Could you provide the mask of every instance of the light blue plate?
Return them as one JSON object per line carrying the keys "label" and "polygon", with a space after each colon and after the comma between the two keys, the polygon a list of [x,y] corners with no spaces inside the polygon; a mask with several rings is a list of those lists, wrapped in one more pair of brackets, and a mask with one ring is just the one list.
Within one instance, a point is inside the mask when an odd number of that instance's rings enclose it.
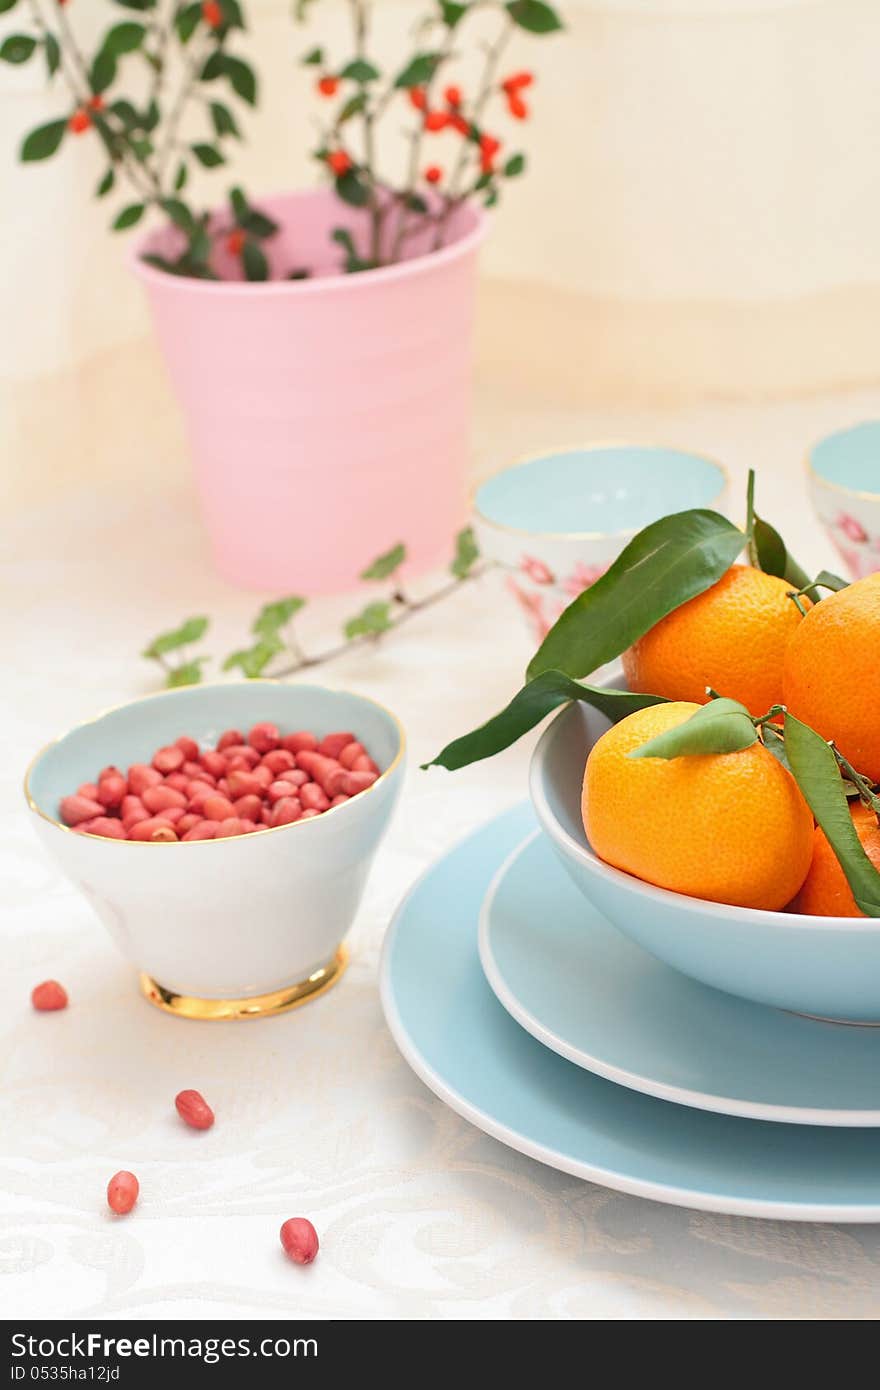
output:
{"label": "light blue plate", "polygon": [[399,908],[386,939],[381,968],[382,999],[388,1025],[402,1053],[417,1075],[454,1110],[496,1139],[548,1165],[616,1189],[664,1202],[722,1212],[782,1219],[880,1222],[880,1131],[777,1124],[717,1114],[669,1103],[616,1085],[569,1063],[534,1039],[503,1010],[482,974],[477,947],[477,926],[482,901],[500,864],[536,825],[531,809],[523,806],[499,818],[452,850],[420,879]]}
{"label": "light blue plate", "polygon": [[799,1124],[880,1127],[880,1030],[822,1023],[749,1002],[698,983],[657,960],[614,929],[580,893],[563,870],[547,838],[539,831],[516,849],[499,870],[484,903],[480,922],[479,949],[484,972],[495,994],[510,1014],[542,1043],[578,1065],[618,1083],[669,1101],[727,1114]]}

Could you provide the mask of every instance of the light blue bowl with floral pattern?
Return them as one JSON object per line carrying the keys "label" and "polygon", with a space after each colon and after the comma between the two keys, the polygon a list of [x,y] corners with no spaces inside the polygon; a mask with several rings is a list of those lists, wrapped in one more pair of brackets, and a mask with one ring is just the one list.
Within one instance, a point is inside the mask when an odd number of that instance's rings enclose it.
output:
{"label": "light blue bowl with floral pattern", "polygon": [[811,497],[815,511],[851,576],[856,580],[880,569],[880,421],[869,421],[828,435],[813,446],[808,455],[807,464]]}
{"label": "light blue bowl with floral pattern", "polygon": [[541,641],[564,608],[602,575],[638,531],[667,514],[692,508],[719,508],[727,490],[727,476],[721,464],[701,455],[666,447],[612,442],[562,449],[532,456],[501,471],[478,487],[473,501],[473,521],[481,553],[504,570],[506,586],[524,615],[535,638]]}

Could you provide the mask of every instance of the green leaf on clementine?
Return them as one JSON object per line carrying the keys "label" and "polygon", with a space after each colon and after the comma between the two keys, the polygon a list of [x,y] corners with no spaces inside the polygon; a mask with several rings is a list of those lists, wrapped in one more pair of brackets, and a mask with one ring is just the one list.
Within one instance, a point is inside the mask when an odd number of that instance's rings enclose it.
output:
{"label": "green leaf on clementine", "polygon": [[745,749],[758,742],[758,734],[747,709],[740,703],[732,699],[719,697],[702,706],[681,724],[653,737],[640,747],[631,751],[627,756],[636,759],[656,757],[667,759],[690,755],[734,753]]}
{"label": "green leaf on clementine", "polygon": [[549,669],[560,669],[575,677],[583,677],[615,658],[666,615],[719,580],[736,559],[745,541],[744,534],[721,514],[700,508],[670,515],[646,527],[633,538],[605,574],[570,604],[554,625],[528,667],[530,679]]}
{"label": "green leaf on clementine", "polygon": [[880,917],[880,874],[867,856],[853,824],[843,783],[835,756],[827,742],[813,730],[787,712],[784,721],[785,745],[791,770],[816,820],[826,836],[842,868],[858,906],[868,917]]}
{"label": "green leaf on clementine", "polygon": [[475,762],[495,755],[510,746],[560,705],[576,700],[586,702],[615,721],[637,710],[665,702],[662,696],[633,694],[627,691],[604,689],[574,680],[563,671],[546,670],[520,690],[506,708],[478,728],[448,744],[425,768],[436,765],[454,771]]}

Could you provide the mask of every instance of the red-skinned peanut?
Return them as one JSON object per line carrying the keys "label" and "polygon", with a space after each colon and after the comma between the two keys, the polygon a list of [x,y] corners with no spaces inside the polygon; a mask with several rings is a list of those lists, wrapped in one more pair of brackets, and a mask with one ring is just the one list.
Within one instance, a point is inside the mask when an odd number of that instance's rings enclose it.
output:
{"label": "red-skinned peanut", "polygon": [[315,735],[309,731],[298,731],[291,734],[284,735],[281,740],[281,746],[295,754],[303,751],[316,750],[318,746],[318,741]]}
{"label": "red-skinned peanut", "polygon": [[304,810],[313,810],[321,812],[329,808],[330,799],[321,787],[315,781],[304,785],[299,792],[299,799]]}
{"label": "red-skinned peanut", "polygon": [[231,729],[223,732],[217,742],[217,750],[221,752],[232,746],[241,745],[245,743],[245,737],[239,730]]}
{"label": "red-skinned peanut", "polygon": [[288,797],[294,794],[294,785],[286,780],[279,780],[272,783],[266,791],[266,795],[269,802],[273,805],[285,797]]}
{"label": "red-skinned peanut", "polygon": [[340,793],[331,800],[331,808],[342,804],[346,802],[350,799],[346,794]]}
{"label": "red-skinned peanut", "polygon": [[60,806],[60,816],[65,825],[72,827],[99,816],[103,816],[105,808],[96,800],[78,795],[63,797]]}
{"label": "red-skinned peanut", "polygon": [[183,751],[178,747],[172,745],[159,749],[153,757],[153,767],[164,775],[177,771],[181,768],[185,759]]}
{"label": "red-skinned peanut", "polygon": [[341,789],[346,795],[353,796],[373,785],[377,778],[376,773],[365,771],[355,771],[344,774]]}
{"label": "red-skinned peanut", "polygon": [[107,1204],[116,1215],[127,1215],[133,1208],[137,1201],[139,1193],[139,1181],[133,1173],[123,1170],[115,1174],[110,1180],[107,1187]]}
{"label": "red-skinned peanut", "polygon": [[129,830],[135,823],[149,818],[150,814],[139,797],[129,794],[124,797],[121,808],[121,818],[124,826]]}
{"label": "red-skinned peanut", "polygon": [[162,775],[156,768],[143,764],[134,764],[128,770],[128,785],[130,793],[140,796],[148,787],[159,785],[162,780]]}
{"label": "red-skinned peanut", "polygon": [[127,781],[120,773],[108,773],[99,780],[96,799],[106,808],[117,808],[121,805],[127,791]]}
{"label": "red-skinned peanut", "polygon": [[248,734],[247,741],[259,754],[264,755],[279,746],[280,736],[277,726],[269,722],[262,722],[253,726]]}
{"label": "red-skinned peanut", "polygon": [[355,760],[352,766],[352,771],[367,771],[372,772],[378,775],[380,771],[379,767],[369,755],[365,754]]}
{"label": "red-skinned peanut", "polygon": [[181,770],[183,774],[190,778],[207,775],[202,767],[201,763],[197,759],[185,761]]}
{"label": "red-skinned peanut", "polygon": [[321,814],[320,810],[309,808],[302,812],[301,819],[309,819],[319,817]]}
{"label": "red-skinned peanut", "polygon": [[184,834],[182,838],[186,841],[205,840],[213,840],[216,836],[219,822],[200,819],[197,823]]}
{"label": "red-skinned peanut", "polygon": [[342,749],[356,740],[354,734],[350,732],[335,732],[327,735],[321,740],[317,751],[327,757],[337,760]]}
{"label": "red-skinned peanut", "polygon": [[291,796],[279,800],[275,805],[270,814],[269,825],[274,828],[280,826],[294,823],[302,817],[303,813],[302,805],[299,799]]}
{"label": "red-skinned peanut", "polygon": [[129,833],[129,839],[136,841],[142,841],[155,843],[174,842],[179,839],[173,826],[167,821],[157,816],[138,822],[131,827]]}
{"label": "red-skinned peanut", "polygon": [[177,772],[172,773],[167,776],[163,785],[181,791],[187,792],[192,778],[182,770]]}
{"label": "red-skinned peanut", "polygon": [[186,812],[177,823],[176,828],[179,837],[186,838],[188,832],[196,826],[201,823],[201,817],[197,814],[193,812]]}
{"label": "red-skinned peanut", "polygon": [[234,801],[234,812],[240,819],[254,823],[260,819],[263,803],[261,798],[257,795],[244,795]]}
{"label": "red-skinned peanut", "polygon": [[351,770],[356,759],[364,755],[365,751],[362,745],[356,739],[343,747],[338,754],[338,760],[341,766],[347,770]]}
{"label": "red-skinned peanut", "polygon": [[174,807],[187,808],[187,796],[182,792],[166,784],[147,788],[143,793],[141,799],[147,810],[154,814]]}
{"label": "red-skinned peanut", "polygon": [[276,775],[295,768],[296,764],[294,755],[288,750],[281,748],[276,748],[262,758],[262,765],[268,768]]}
{"label": "red-skinned peanut", "polygon": [[239,817],[234,815],[219,821],[215,839],[227,838],[241,835],[244,831],[243,824]]}
{"label": "red-skinned peanut", "polygon": [[179,1114],[186,1124],[195,1129],[206,1130],[213,1126],[215,1119],[214,1113],[199,1091],[189,1089],[180,1091],[175,1098],[175,1105]]}
{"label": "red-skinned peanut", "polygon": [[98,800],[98,784],[86,782],[80,785],[77,790],[77,795],[86,799],[94,801]]}
{"label": "red-skinned peanut", "polygon": [[119,819],[113,817],[101,816],[87,822],[82,823],[79,828],[89,834],[101,836],[107,838],[123,840],[127,838],[127,829]]}
{"label": "red-skinned peanut", "polygon": [[224,754],[211,750],[207,750],[201,754],[199,761],[201,762],[203,768],[215,778],[223,777],[227,771],[226,759]]}
{"label": "red-skinned peanut", "polygon": [[66,991],[60,983],[54,980],[47,980],[35,986],[31,993],[32,1006],[38,1011],[56,1011],[66,1008],[68,1001],[68,996]]}
{"label": "red-skinned peanut", "polygon": [[259,796],[262,789],[260,780],[250,771],[240,770],[231,771],[226,780],[228,785],[228,793],[233,799],[245,796],[254,795]]}
{"label": "red-skinned peanut", "polygon": [[203,814],[206,819],[221,822],[235,816],[233,804],[228,798],[217,793],[213,793],[205,798],[202,807]]}
{"label": "red-skinned peanut", "polygon": [[183,735],[174,740],[174,746],[178,748],[182,751],[185,760],[194,761],[199,757],[199,745],[194,739],[188,736]]}
{"label": "red-skinned peanut", "polygon": [[299,1217],[286,1220],[280,1228],[280,1240],[285,1253],[292,1262],[302,1265],[311,1263],[315,1258],[319,1249],[319,1240],[313,1224],[306,1218]]}

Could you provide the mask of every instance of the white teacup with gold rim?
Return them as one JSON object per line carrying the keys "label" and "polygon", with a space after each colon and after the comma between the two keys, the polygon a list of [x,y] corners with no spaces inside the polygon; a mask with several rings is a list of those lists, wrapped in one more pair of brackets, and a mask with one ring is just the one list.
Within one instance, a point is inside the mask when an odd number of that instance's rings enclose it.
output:
{"label": "white teacup with gold rim", "polygon": [[[65,873],[89,901],[122,952],[141,973],[141,988],[150,1001],[179,1015],[197,1018],[253,1017],[284,1011],[324,990],[340,976],[347,959],[344,941],[359,905],[374,854],[386,830],[402,785],[406,738],[395,716],[371,699],[342,690],[265,680],[181,688],[133,701],[77,727],[39,752],[27,772],[25,791],[39,837]],[[105,838],[72,832],[59,819],[60,799],[94,778],[103,766],[149,762],[155,750],[185,733],[207,747],[227,728],[245,729],[267,720],[285,733],[308,728],[320,736],[347,729],[363,742],[382,772],[371,788],[315,818],[248,835],[224,839],[156,844]]]}
{"label": "white teacup with gold rim", "polygon": [[660,446],[623,443],[598,443],[535,454],[507,468],[480,485],[474,496],[473,523],[482,555],[503,567],[507,588],[525,616],[535,638],[541,641],[566,606],[600,577],[639,530],[669,513],[694,508],[719,508],[726,493],[727,477],[722,465],[703,455]]}

